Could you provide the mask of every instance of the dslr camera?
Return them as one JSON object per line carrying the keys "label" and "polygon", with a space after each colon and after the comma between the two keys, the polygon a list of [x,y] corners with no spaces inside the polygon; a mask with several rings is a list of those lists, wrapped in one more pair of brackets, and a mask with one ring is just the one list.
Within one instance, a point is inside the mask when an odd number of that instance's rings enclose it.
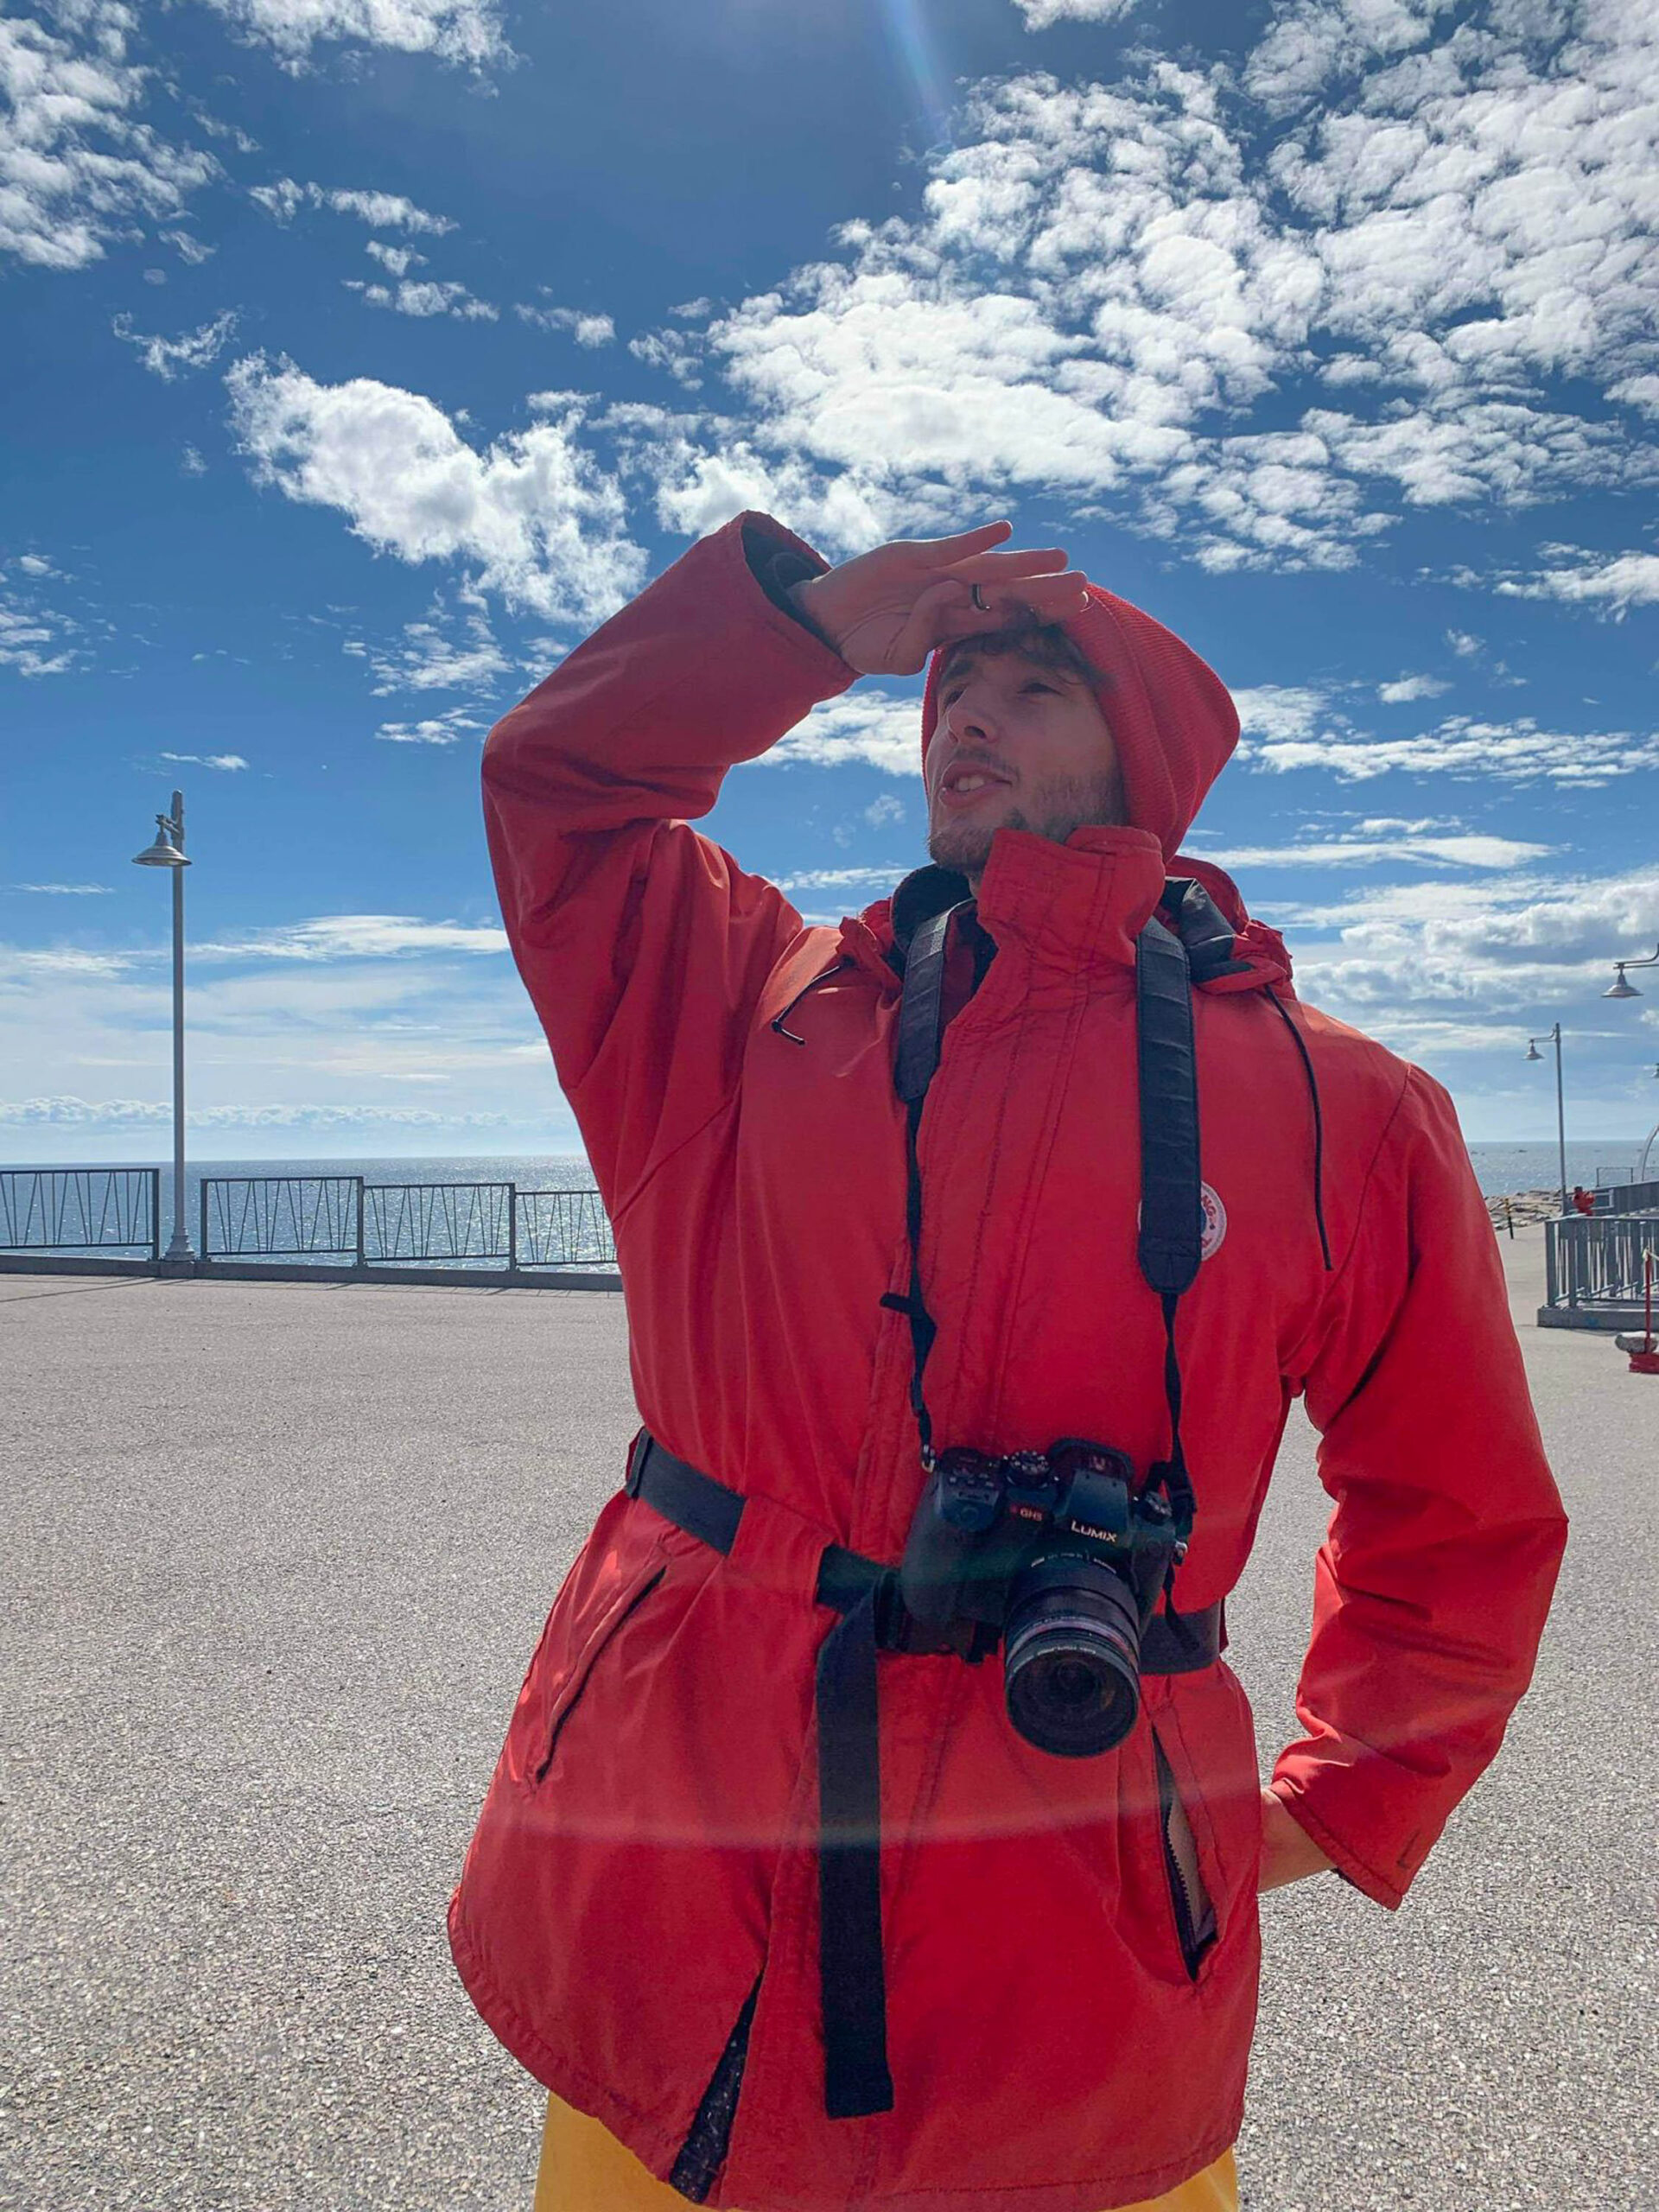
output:
{"label": "dslr camera", "polygon": [[1177,1514],[1160,1480],[1137,1488],[1129,1457],[1111,1446],[1065,1438],[1048,1448],[995,1457],[958,1446],[938,1453],[909,1535],[899,1578],[902,1603],[918,1626],[979,1661],[1003,1644],[1006,1708],[1014,1728],[1033,1746],[1059,1757],[1087,1757],[1109,1751],[1128,1733],[1138,1713],[1141,1638],[1171,1570],[1185,1557],[1192,1514]]}

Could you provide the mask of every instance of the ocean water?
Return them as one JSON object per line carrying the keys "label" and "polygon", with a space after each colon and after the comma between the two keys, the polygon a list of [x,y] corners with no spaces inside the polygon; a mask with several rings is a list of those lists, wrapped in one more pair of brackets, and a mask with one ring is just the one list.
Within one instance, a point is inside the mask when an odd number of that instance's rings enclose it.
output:
{"label": "ocean water", "polygon": [[[435,1156],[411,1159],[316,1157],[286,1160],[217,1160],[186,1165],[187,1225],[193,1249],[200,1243],[200,1192],[202,1178],[362,1176],[369,1185],[441,1185],[512,1182],[522,1192],[589,1190],[594,1183],[588,1163],[580,1157],[524,1154],[503,1156]],[[1470,1145],[1470,1154],[1481,1189],[1490,1196],[1555,1189],[1559,1174],[1557,1147],[1548,1143]],[[1625,1181],[1635,1173],[1642,1149],[1639,1143],[1606,1141],[1567,1146],[1567,1187]],[[162,1239],[164,1249],[172,1228],[171,1165],[161,1168]],[[1656,1144],[1648,1173],[1659,1177],[1659,1147]],[[105,1160],[99,1166],[130,1164]],[[0,1216],[0,1237],[7,1234]]]}

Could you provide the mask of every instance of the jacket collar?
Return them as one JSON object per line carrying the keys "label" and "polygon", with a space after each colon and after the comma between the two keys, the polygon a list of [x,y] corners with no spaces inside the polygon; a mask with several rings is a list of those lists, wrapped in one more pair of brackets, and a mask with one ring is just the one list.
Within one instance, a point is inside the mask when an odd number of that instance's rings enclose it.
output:
{"label": "jacket collar", "polygon": [[[1128,828],[1087,825],[1061,845],[1024,831],[1001,830],[994,839],[976,911],[977,921],[1001,948],[1019,947],[1036,972],[1133,971],[1136,936],[1160,905],[1187,944],[1196,981],[1205,988],[1248,988],[1287,982],[1290,964],[1276,933],[1248,918],[1230,880],[1206,863],[1178,859],[1168,889],[1161,847],[1151,833]],[[925,918],[970,897],[966,879],[956,871],[928,866],[905,879],[894,893],[842,924],[839,952],[891,988],[895,988],[910,940]],[[1224,944],[1228,931],[1237,932],[1230,949]],[[1209,939],[1214,958],[1201,949]]]}

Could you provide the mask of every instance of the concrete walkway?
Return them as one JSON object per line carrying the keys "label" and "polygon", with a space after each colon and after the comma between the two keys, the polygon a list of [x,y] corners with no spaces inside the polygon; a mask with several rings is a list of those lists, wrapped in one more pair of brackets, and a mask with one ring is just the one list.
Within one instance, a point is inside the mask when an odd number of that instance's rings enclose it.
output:
{"label": "concrete walkway", "polygon": [[[442,1911],[524,1667],[557,1580],[615,1476],[632,1424],[621,1301],[599,1294],[0,1278],[3,1541],[14,1571],[5,1614],[7,2061],[0,2204],[39,2212],[528,2212],[540,2100],[473,2017],[447,1962]],[[1327,1878],[1268,1900],[1268,1982],[1243,2164],[1251,2212],[1637,2212],[1659,2202],[1651,2063],[1656,1856],[1650,1796],[1656,1723],[1659,1380],[1630,1376],[1607,1338],[1534,1329],[1542,1262],[1537,1230],[1503,1246],[1539,1410],[1575,1529],[1539,1679],[1500,1764],[1464,1809],[1398,1917]],[[1231,1613],[1234,1661],[1255,1698],[1264,1751],[1287,1732],[1324,1503],[1302,1425],[1288,1436],[1255,1557]]]}

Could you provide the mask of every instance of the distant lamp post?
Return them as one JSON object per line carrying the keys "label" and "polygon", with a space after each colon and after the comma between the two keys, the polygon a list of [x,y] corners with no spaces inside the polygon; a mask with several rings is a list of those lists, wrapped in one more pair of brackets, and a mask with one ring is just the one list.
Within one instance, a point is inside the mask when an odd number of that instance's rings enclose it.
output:
{"label": "distant lamp post", "polygon": [[[1635,1179],[1639,1183],[1645,1180],[1649,1156],[1656,1142],[1659,1141],[1659,1125],[1656,1125],[1655,1128],[1650,1132],[1643,1147]],[[1653,1072],[1653,1079],[1659,1079],[1659,1064],[1656,1064]]]}
{"label": "distant lamp post", "polygon": [[182,793],[173,791],[171,814],[156,814],[157,835],[152,845],[134,857],[134,864],[169,869],[172,873],[173,1044],[174,1076],[174,1227],[171,1239],[162,1263],[164,1272],[188,1272],[194,1263],[186,1225],[184,1107],[183,954],[183,872],[191,863],[184,854],[184,822]]}
{"label": "distant lamp post", "polygon": [[[1560,1184],[1560,1211],[1564,1217],[1567,1211],[1566,1174],[1564,1123],[1564,1096],[1563,1092],[1560,1024],[1557,1021],[1541,1040],[1554,1044],[1555,1056],[1558,1117],[1558,1136]],[[1529,1038],[1527,1058],[1535,1063],[1543,1058],[1537,1048],[1540,1038]]]}
{"label": "distant lamp post", "polygon": [[1628,968],[1643,968],[1659,965],[1659,946],[1653,957],[1616,963],[1616,976],[1614,983],[1601,995],[1605,998],[1620,1000],[1630,998],[1641,995],[1637,987],[1628,984],[1625,972]]}

